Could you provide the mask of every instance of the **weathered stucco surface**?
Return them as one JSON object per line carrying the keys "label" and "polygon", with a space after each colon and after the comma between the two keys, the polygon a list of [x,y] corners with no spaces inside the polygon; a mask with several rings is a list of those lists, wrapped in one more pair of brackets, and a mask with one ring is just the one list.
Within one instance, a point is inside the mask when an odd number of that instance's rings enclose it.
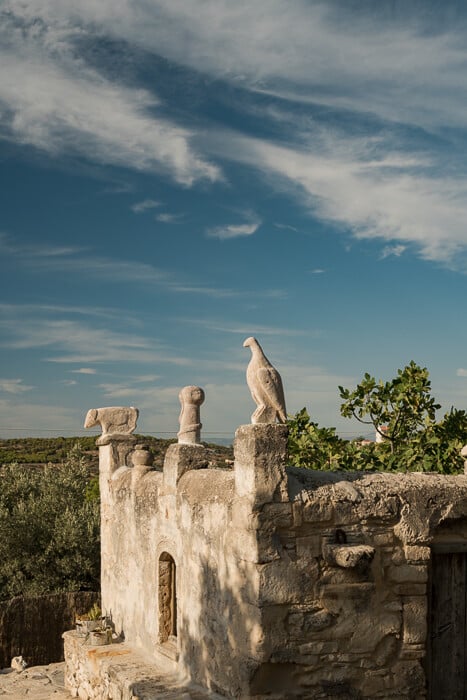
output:
{"label": "weathered stucco surface", "polygon": [[[100,473],[102,508],[102,605],[127,644],[141,651],[151,663],[170,663],[174,671],[226,697],[311,698],[426,698],[424,662],[427,648],[427,618],[429,565],[433,545],[467,545],[467,478],[419,474],[392,474],[326,473],[286,467],[287,428],[283,425],[254,424],[240,427],[236,433],[234,469],[209,469],[202,445],[179,444],[169,447],[163,472],[150,471],[140,456],[133,460],[131,435],[126,442],[111,440],[100,447]],[[175,581],[171,592],[168,580]]]}

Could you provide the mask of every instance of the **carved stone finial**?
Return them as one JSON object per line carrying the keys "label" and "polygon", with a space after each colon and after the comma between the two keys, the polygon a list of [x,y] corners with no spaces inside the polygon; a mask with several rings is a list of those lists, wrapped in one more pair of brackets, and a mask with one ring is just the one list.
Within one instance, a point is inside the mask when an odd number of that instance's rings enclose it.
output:
{"label": "carved stone finial", "polygon": [[258,406],[251,417],[252,424],[263,423],[269,424],[277,422],[285,423],[287,419],[284,395],[281,377],[277,370],[273,367],[266,357],[258,341],[253,337],[249,337],[244,341],[243,346],[251,348],[252,356],[246,372],[247,383],[253,399]]}
{"label": "carved stone finial", "polygon": [[179,418],[180,428],[178,435],[178,442],[184,444],[199,444],[201,440],[201,432],[202,424],[200,421],[200,407],[206,398],[203,389],[197,386],[186,386],[179,392],[179,398],[181,405],[181,410]]}
{"label": "carved stone finial", "polygon": [[100,423],[102,430],[102,435],[98,440],[98,444],[102,444],[111,439],[121,439],[130,436],[135,429],[139,412],[137,408],[131,407],[104,407],[96,409],[90,409],[87,413],[84,425],[85,428],[91,428]]}

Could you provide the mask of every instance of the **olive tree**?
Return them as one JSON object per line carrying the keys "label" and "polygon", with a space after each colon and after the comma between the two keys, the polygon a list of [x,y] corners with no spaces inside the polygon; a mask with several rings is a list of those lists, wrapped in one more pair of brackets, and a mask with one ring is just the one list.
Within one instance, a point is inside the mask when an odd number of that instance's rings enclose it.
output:
{"label": "olive tree", "polygon": [[90,484],[88,469],[78,451],[74,449],[64,464],[37,468],[14,464],[0,466],[0,598],[4,600],[19,595],[34,595],[62,591],[99,589],[100,557],[99,529],[100,523],[98,497]]}

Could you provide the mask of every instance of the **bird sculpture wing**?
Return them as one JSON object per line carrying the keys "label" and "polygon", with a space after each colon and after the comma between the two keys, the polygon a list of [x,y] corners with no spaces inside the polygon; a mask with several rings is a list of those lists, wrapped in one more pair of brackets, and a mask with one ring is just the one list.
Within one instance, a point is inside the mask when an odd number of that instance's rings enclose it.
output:
{"label": "bird sculpture wing", "polygon": [[278,415],[283,422],[286,422],[285,401],[281,378],[278,372],[271,366],[267,367],[261,367],[257,369],[257,378],[261,387],[261,391],[264,393],[265,403],[270,405],[276,410]]}

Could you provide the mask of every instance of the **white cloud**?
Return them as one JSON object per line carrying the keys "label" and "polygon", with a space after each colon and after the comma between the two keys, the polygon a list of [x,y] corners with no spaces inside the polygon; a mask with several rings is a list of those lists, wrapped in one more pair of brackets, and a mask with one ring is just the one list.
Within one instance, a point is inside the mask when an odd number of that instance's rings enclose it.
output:
{"label": "white cloud", "polygon": [[243,323],[233,322],[226,324],[225,321],[217,320],[199,319],[183,318],[181,322],[199,326],[209,331],[214,331],[223,333],[244,335],[245,338],[252,335],[259,337],[264,335],[271,336],[289,337],[306,336],[310,335],[316,337],[316,331],[266,326],[256,323],[249,325]]}
{"label": "white cloud", "polygon": [[324,274],[325,272],[325,270],[320,268],[315,268],[310,271],[311,274],[316,275]]}
{"label": "white cloud", "polygon": [[[165,388],[155,385],[151,382],[142,382],[138,380],[133,380],[133,382],[111,382],[98,384],[98,387],[106,398],[119,399],[128,399],[131,404],[140,407],[148,407],[153,408],[154,404],[158,399],[161,390],[166,392]],[[170,397],[174,405],[179,407],[178,397],[179,389],[170,389]],[[141,386],[142,383],[148,386]]]}
{"label": "white cloud", "polygon": [[150,383],[160,379],[160,375],[154,374],[149,374],[145,375],[139,375],[135,377],[133,377],[133,381],[137,383]]}
{"label": "white cloud", "polygon": [[166,213],[162,213],[155,216],[156,220],[162,223],[176,223],[181,219],[183,218],[183,215],[179,214]]}
{"label": "white cloud", "polygon": [[[260,92],[306,103],[318,103],[347,110],[344,128],[369,112],[384,120],[420,125],[447,133],[446,127],[467,125],[465,21],[452,21],[439,2],[432,13],[417,13],[400,3],[392,16],[360,7],[300,0],[237,0],[171,0],[123,2],[85,0],[72,4],[56,0],[6,0],[0,89],[5,137],[55,153],[78,153],[99,162],[147,171],[159,170],[188,185],[201,178],[213,181],[222,177],[218,168],[194,149],[200,142],[209,153],[228,157],[260,170],[280,190],[287,184],[318,217],[350,230],[355,237],[389,242],[381,256],[400,255],[404,245],[427,259],[463,267],[455,259],[467,249],[467,176],[450,164],[411,152],[392,135],[383,134],[377,147],[371,139],[359,140],[328,129],[327,133],[317,132],[314,116],[301,117],[283,107],[266,107],[268,119],[274,119],[294,135],[295,146],[281,145],[208,129],[203,133],[180,127],[161,114],[169,112],[152,92],[105,78],[79,57],[78,39],[91,42],[110,36],[194,69],[241,85],[252,93]],[[254,221],[211,228],[207,234],[222,239],[252,235],[258,228]],[[191,293],[195,285],[175,282],[172,290]],[[199,293],[217,293],[202,287]]]}
{"label": "white cloud", "polygon": [[97,370],[92,368],[80,368],[75,370],[71,370],[72,373],[74,373],[86,375],[93,375],[97,374]]}
{"label": "white cloud", "polygon": [[75,380],[62,380],[61,383],[66,386],[74,386],[78,384],[79,383]]}
{"label": "white cloud", "polygon": [[23,384],[23,379],[8,379],[0,378],[0,391],[11,394],[20,394],[34,389],[34,386]]}
{"label": "white cloud", "polygon": [[132,211],[137,214],[142,213],[151,209],[161,206],[161,202],[151,199],[147,199],[136,203],[131,206]]}
{"label": "white cloud", "polygon": [[62,153],[83,155],[94,162],[152,172],[159,171],[167,173],[180,183],[188,185],[199,179],[217,180],[220,176],[218,168],[199,157],[189,143],[194,133],[156,115],[158,104],[157,98],[146,90],[133,88],[108,80],[74,56],[69,46],[67,32],[59,33],[53,20],[48,31],[40,31],[40,21],[31,15],[21,26],[14,13],[23,9],[30,15],[35,13],[34,2],[21,8],[11,3],[10,12],[3,15],[3,46],[0,50],[0,92],[1,120],[4,136],[21,144],[26,144],[55,155]]}
{"label": "white cloud", "polygon": [[207,234],[209,237],[216,238],[223,240],[240,237],[250,236],[256,232],[261,224],[258,220],[257,222],[245,224],[236,224],[214,227],[207,230]]}
{"label": "white cloud", "polygon": [[182,366],[192,364],[193,360],[179,355],[161,346],[154,339],[130,332],[115,331],[105,327],[95,328],[84,322],[61,318],[54,318],[26,313],[22,315],[22,322],[18,324],[18,313],[12,314],[0,322],[2,340],[0,347],[19,350],[38,349],[42,348],[48,354],[42,358],[48,362],[59,363],[80,364],[109,362],[164,363]]}
{"label": "white cloud", "polygon": [[10,0],[5,5],[30,21],[39,15],[49,27],[49,40],[61,46],[67,31],[104,33],[151,51],[156,51],[170,60],[248,87],[302,101],[310,100],[365,113],[372,112],[386,119],[433,125],[465,125],[467,118],[465,87],[466,56],[463,21],[449,20],[448,10],[440,3],[430,12],[414,12],[411,3],[400,4],[393,14],[368,10],[368,4],[346,8],[342,3],[296,0],[238,0],[234,3],[229,0],[161,0],[126,2],[83,0],[72,5],[61,0],[30,0],[21,5]]}
{"label": "white cloud", "polygon": [[50,402],[46,404],[35,403],[37,404],[22,403],[16,398],[0,399],[0,415],[2,419],[0,427],[0,435],[5,438],[32,436],[41,436],[64,435],[68,434],[74,436],[83,432],[82,428],[85,415],[78,409],[73,409]]}
{"label": "white cloud", "polygon": [[397,245],[411,244],[422,258],[454,265],[458,264],[457,256],[467,250],[467,176],[446,174],[436,161],[420,160],[410,153],[403,155],[388,144],[375,143],[316,128],[312,147],[308,144],[300,148],[275,144],[258,139],[244,138],[234,134],[228,139],[219,137],[215,148],[226,157],[249,164],[263,172],[275,187],[283,189],[287,185],[292,193],[319,218],[350,230],[356,238],[386,241],[397,241]]}
{"label": "white cloud", "polygon": [[[82,279],[84,274],[97,278],[101,281],[122,282],[157,285],[168,291],[176,293],[198,294],[206,296],[229,298],[239,296],[248,296],[248,291],[209,287],[186,282],[177,279],[175,275],[149,264],[136,261],[80,255],[78,250],[73,249],[69,255],[64,254],[60,257],[55,253],[55,248],[50,246],[34,246],[11,243],[9,239],[0,235],[0,249],[6,254],[15,256],[24,265],[28,265],[34,272],[53,273],[59,275],[76,273]],[[96,315],[106,315],[106,310],[100,312],[96,310]],[[43,251],[50,251],[50,255],[46,255]],[[270,294],[267,289],[263,294]]]}
{"label": "white cloud", "polygon": [[458,368],[456,374],[461,377],[467,377],[467,369],[463,368]]}
{"label": "white cloud", "polygon": [[389,246],[384,247],[380,257],[384,259],[391,256],[400,257],[405,250],[406,250],[406,246],[399,244]]}
{"label": "white cloud", "polygon": [[[4,232],[0,232],[0,251],[5,254],[39,258],[58,258],[72,256],[83,252],[86,248],[71,246],[52,246],[44,243],[40,244],[25,244],[15,243],[11,236]],[[61,265],[61,262],[56,263]]]}
{"label": "white cloud", "polygon": [[300,232],[298,231],[300,230],[295,227],[288,224],[275,223],[274,226],[279,229],[292,230],[290,231],[296,232]]}

